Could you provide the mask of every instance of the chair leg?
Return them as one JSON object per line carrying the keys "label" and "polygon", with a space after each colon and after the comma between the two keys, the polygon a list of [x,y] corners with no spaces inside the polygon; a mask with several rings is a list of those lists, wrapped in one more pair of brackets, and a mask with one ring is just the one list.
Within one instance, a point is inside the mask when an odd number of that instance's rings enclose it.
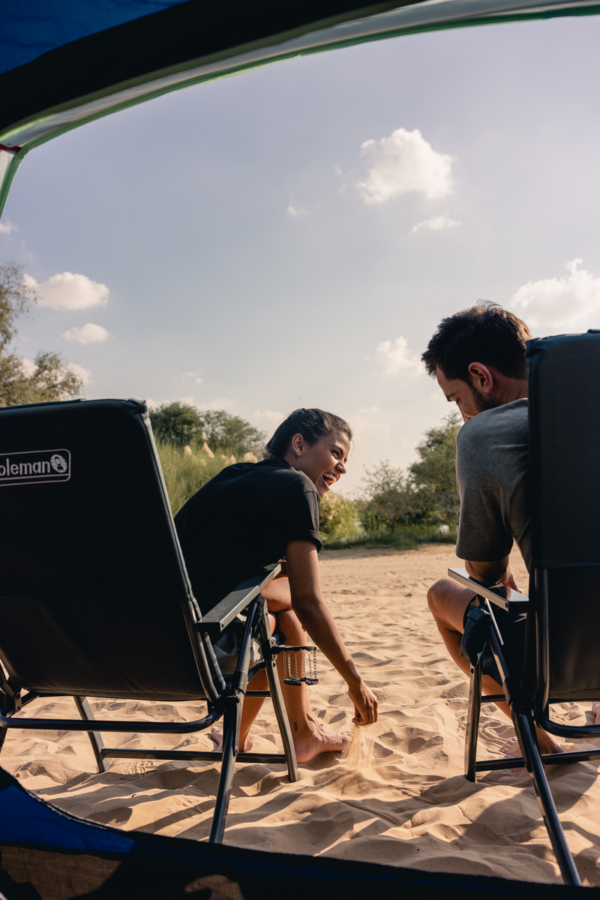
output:
{"label": "chair leg", "polygon": [[556,858],[565,884],[572,886],[581,886],[581,882],[565,837],[550,790],[535,735],[533,721],[530,713],[517,712],[512,715],[519,742],[527,768],[532,778],[537,798]]}
{"label": "chair leg", "polygon": [[223,751],[220,778],[216,798],[215,807],[209,839],[209,843],[221,844],[223,840],[234,772],[239,743],[240,726],[243,707],[242,697],[230,697],[226,702],[223,720]]}
{"label": "chair leg", "polygon": [[482,682],[482,667],[481,659],[475,667],[471,667],[469,697],[467,723],[465,743],[465,753],[464,768],[466,779],[472,782],[476,782],[476,763],[478,736],[481,706]]}
{"label": "chair leg", "polygon": [[[88,731],[88,737],[89,737],[99,773],[107,772],[110,767],[110,763],[105,759],[103,759],[101,752],[104,748],[104,744],[100,732]],[[89,720],[94,721],[95,719],[87,698],[75,695],[74,699],[80,716],[84,720]]]}
{"label": "chair leg", "polygon": [[261,649],[265,662],[266,672],[272,703],[281,735],[288,772],[289,782],[294,783],[299,780],[299,772],[291,730],[283,698],[280,681],[277,669],[277,657],[271,653],[270,636],[266,607],[266,603],[262,603],[260,630],[260,637]]}

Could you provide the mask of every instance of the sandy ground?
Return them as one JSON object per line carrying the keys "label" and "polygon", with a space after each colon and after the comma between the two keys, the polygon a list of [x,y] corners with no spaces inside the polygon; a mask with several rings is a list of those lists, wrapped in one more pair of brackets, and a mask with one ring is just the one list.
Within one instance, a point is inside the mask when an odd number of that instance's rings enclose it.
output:
{"label": "sandy ground", "polygon": [[[343,759],[329,753],[302,767],[300,783],[288,784],[283,766],[239,765],[234,784],[225,842],[245,847],[346,858],[450,872],[464,872],[558,883],[559,875],[528,775],[522,770],[506,770],[481,776],[477,784],[468,783],[462,774],[468,682],[448,658],[426,606],[426,587],[457,562],[452,547],[430,545],[408,552],[359,550],[323,553],[321,567],[325,594],[358,666],[381,700],[378,724],[362,730],[367,742]],[[85,734],[13,731],[7,739],[0,763],[29,788],[68,812],[117,827],[203,840],[207,839],[218,776],[216,765],[114,761],[109,772],[99,775]],[[549,779],[567,837],[585,883],[600,884],[600,786],[595,762],[549,769]],[[343,681],[321,657],[318,685],[309,690],[318,717],[338,730],[352,731],[352,712]],[[97,715],[197,719],[200,710],[192,704],[163,704],[151,710],[150,704],[94,701]],[[513,728],[493,705],[483,709],[479,756],[495,756]],[[207,735],[178,738],[109,736],[111,746],[143,747],[213,747]],[[255,749],[268,750],[278,743],[276,724],[268,700],[255,727]],[[72,700],[33,703],[29,710],[38,715],[75,716]],[[586,709],[566,703],[556,711],[564,721],[585,721]],[[521,558],[514,565],[518,580],[528,585]]]}

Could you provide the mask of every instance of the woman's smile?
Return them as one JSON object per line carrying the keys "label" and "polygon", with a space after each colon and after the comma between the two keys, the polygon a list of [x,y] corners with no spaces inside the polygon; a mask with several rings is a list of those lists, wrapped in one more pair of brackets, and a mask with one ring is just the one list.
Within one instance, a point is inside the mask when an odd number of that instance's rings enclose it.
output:
{"label": "woman's smile", "polygon": [[331,486],[337,482],[340,476],[337,474],[331,472],[327,472],[322,476],[322,480],[324,483],[326,491],[329,491]]}

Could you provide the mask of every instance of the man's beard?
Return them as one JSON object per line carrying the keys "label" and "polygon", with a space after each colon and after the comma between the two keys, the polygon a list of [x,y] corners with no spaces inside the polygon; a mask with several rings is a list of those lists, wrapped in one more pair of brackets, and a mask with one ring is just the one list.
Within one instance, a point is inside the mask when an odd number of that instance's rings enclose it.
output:
{"label": "man's beard", "polygon": [[481,392],[478,388],[471,384],[470,387],[478,413],[498,407],[503,404],[499,400]]}

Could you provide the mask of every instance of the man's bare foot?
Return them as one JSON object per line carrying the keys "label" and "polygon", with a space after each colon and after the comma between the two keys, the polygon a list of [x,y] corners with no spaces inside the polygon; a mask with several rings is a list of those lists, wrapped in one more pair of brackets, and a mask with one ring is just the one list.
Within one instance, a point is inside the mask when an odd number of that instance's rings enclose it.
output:
{"label": "man's bare foot", "polygon": [[[552,736],[538,727],[536,730],[538,742],[541,754],[551,754],[564,752],[564,748],[554,740]],[[506,741],[500,750],[504,757],[518,757],[522,756],[517,737],[515,736]]]}
{"label": "man's bare foot", "polygon": [[595,717],[595,724],[600,726],[600,702],[593,702],[592,705],[592,712]]}
{"label": "man's bare foot", "polygon": [[[216,746],[215,748],[217,752],[221,752],[223,747],[223,730],[216,726],[211,729],[211,739],[215,742]],[[252,741],[248,738],[246,738],[245,742],[240,741],[239,752],[249,752],[252,747]]]}
{"label": "man's bare foot", "polygon": [[293,736],[297,759],[298,763],[307,763],[319,754],[325,752],[337,752],[346,750],[351,742],[351,735],[328,731],[317,725],[299,734],[294,732]]}

